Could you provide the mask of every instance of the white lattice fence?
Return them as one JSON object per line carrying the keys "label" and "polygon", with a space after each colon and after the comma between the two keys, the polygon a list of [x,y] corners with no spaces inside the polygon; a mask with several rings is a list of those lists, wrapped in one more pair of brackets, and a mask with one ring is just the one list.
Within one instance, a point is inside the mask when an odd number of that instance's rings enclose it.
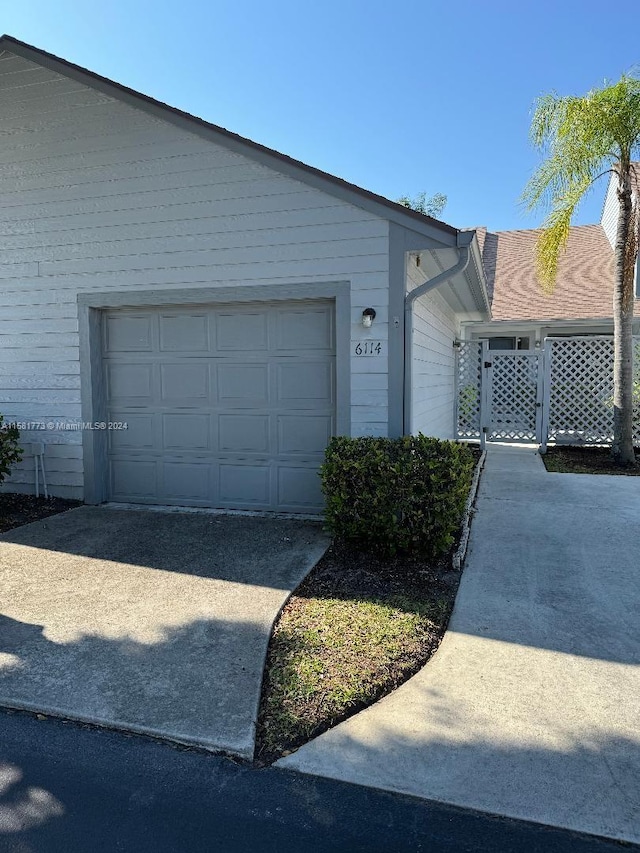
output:
{"label": "white lattice fence", "polygon": [[[591,336],[582,338],[546,339],[544,352],[487,352],[488,369],[483,369],[483,347],[481,342],[460,342],[458,352],[456,433],[458,438],[468,439],[480,438],[483,424],[487,439],[538,441],[544,444],[550,441],[580,444],[609,444],[613,437],[613,342],[611,338]],[[634,346],[634,442],[640,446],[640,338],[635,338]],[[539,381],[544,370],[544,399]]]}
{"label": "white lattice fence", "polygon": [[[548,441],[575,443],[611,443],[613,436],[613,368],[614,352],[612,339],[592,337],[579,339],[552,339],[547,341],[545,355],[547,362],[546,392],[547,425]],[[640,442],[640,339],[634,339],[634,436],[636,443]]]}
{"label": "white lattice fence", "polygon": [[513,441],[533,441],[537,438],[539,367],[540,353],[527,351],[507,352],[492,351],[490,363],[492,367],[488,433],[490,439],[503,439]]}
{"label": "white lattice fence", "polygon": [[458,345],[457,366],[457,400],[456,429],[458,438],[480,438],[480,398],[481,388],[482,346],[481,342],[463,341]]}

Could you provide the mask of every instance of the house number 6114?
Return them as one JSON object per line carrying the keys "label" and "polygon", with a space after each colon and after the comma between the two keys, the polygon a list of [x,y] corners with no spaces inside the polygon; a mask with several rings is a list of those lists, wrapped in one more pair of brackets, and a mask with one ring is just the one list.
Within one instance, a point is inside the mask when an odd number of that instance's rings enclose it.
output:
{"label": "house number 6114", "polygon": [[355,345],[354,352],[356,356],[361,356],[380,355],[382,351],[382,343],[379,341],[362,341],[364,342],[359,342]]}

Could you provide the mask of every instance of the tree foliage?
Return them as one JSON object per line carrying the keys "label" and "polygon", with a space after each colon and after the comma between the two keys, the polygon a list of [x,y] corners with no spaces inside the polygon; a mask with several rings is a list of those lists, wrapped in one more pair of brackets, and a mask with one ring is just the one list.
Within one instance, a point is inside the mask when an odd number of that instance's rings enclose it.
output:
{"label": "tree foliage", "polygon": [[632,334],[634,273],[637,260],[640,219],[638,192],[640,185],[640,172],[633,159],[640,155],[640,80],[635,74],[624,74],[617,83],[592,90],[584,96],[561,96],[553,92],[538,99],[531,123],[531,140],[544,158],[525,189],[523,198],[530,209],[543,207],[547,212],[536,247],[537,272],[540,283],[546,292],[552,293],[557,279],[558,260],[568,241],[571,221],[578,205],[600,176],[615,174],[619,213],[615,249],[615,271],[613,309],[615,354],[614,375],[614,430],[613,455],[623,464],[633,464],[632,421],[633,379],[632,362]]}
{"label": "tree foliage", "polygon": [[443,212],[448,200],[446,195],[441,193],[437,193],[427,198],[426,192],[421,192],[412,199],[408,196],[403,196],[398,199],[398,203],[403,205],[408,208],[429,216],[437,219]]}
{"label": "tree foliage", "polygon": [[19,445],[19,431],[15,426],[5,424],[2,414],[0,416],[0,484],[4,481],[5,477],[9,475],[14,465],[22,459],[22,451]]}

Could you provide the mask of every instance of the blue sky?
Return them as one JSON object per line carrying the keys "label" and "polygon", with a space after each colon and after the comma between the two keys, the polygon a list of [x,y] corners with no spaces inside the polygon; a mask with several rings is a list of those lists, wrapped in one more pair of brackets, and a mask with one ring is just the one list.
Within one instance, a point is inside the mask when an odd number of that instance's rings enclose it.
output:
{"label": "blue sky", "polygon": [[[531,110],[536,97],[550,90],[577,95],[640,64],[636,0],[618,0],[605,18],[603,3],[592,0],[496,0],[489,2],[430,0],[323,0],[317,3],[249,0],[185,0],[181,3],[113,0],[101,4],[78,0],[26,0],[3,4],[0,30],[387,197],[443,192],[450,198],[442,218],[457,226],[486,224],[493,229],[536,227],[542,214],[526,214],[517,199],[539,157],[527,141]],[[605,187],[603,180],[582,205],[575,223],[598,221]]]}

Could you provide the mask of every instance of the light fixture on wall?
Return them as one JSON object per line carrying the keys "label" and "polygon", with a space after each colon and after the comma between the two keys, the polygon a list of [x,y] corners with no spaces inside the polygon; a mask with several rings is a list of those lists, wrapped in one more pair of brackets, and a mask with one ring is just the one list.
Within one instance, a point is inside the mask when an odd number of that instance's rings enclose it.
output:
{"label": "light fixture on wall", "polygon": [[363,327],[368,328],[372,326],[373,321],[376,316],[376,311],[372,308],[365,308],[362,314],[362,323]]}

